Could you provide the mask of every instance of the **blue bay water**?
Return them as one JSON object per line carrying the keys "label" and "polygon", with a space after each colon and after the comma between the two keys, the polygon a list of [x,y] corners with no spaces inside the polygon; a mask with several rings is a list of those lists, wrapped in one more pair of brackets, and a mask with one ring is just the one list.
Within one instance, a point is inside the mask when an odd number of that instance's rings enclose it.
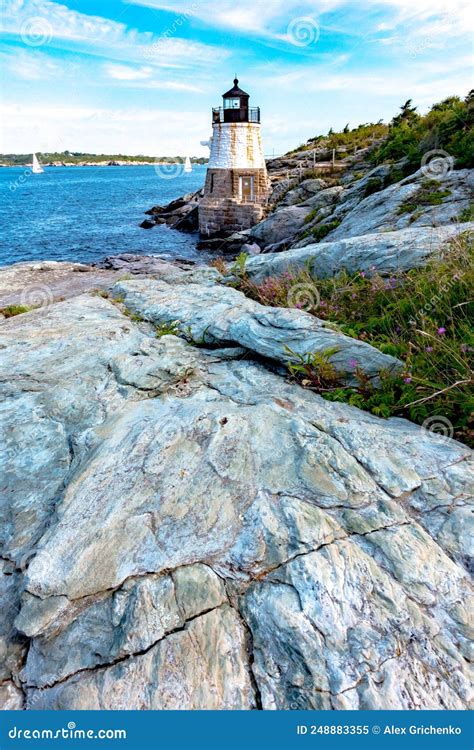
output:
{"label": "blue bay water", "polygon": [[195,259],[201,257],[196,249],[197,235],[178,232],[162,224],[148,230],[138,227],[145,217],[144,211],[158,204],[164,204],[184,194],[198,189],[204,184],[206,165],[194,165],[192,172],[188,174],[179,169],[172,170],[173,177],[160,175],[158,166],[145,165],[117,167],[45,167],[43,174],[35,175],[27,168],[0,168],[0,266],[20,261],[63,260],[91,263],[107,256],[125,252],[141,254],[164,254]]}

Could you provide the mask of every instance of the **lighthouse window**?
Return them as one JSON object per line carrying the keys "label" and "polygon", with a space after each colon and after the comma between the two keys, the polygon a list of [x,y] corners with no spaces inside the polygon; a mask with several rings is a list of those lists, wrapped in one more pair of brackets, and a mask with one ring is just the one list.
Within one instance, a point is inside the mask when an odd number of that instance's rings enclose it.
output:
{"label": "lighthouse window", "polygon": [[239,109],[240,107],[240,99],[238,98],[232,98],[228,99],[224,99],[224,108],[227,109]]}

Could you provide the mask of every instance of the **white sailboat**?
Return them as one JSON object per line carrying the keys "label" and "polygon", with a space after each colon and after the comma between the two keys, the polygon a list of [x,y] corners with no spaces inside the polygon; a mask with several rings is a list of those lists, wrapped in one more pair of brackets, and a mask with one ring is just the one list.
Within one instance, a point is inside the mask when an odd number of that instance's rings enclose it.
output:
{"label": "white sailboat", "polygon": [[44,172],[43,168],[40,164],[35,153],[33,153],[32,158],[32,172],[35,174],[39,174]]}
{"label": "white sailboat", "polygon": [[191,161],[189,156],[186,156],[185,161],[184,172],[188,172],[186,173],[192,172],[192,166]]}

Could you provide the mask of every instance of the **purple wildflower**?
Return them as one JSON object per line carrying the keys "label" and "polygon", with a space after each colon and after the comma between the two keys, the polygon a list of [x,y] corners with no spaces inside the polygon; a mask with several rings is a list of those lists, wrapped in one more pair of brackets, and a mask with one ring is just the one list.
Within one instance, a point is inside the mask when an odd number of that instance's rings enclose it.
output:
{"label": "purple wildflower", "polygon": [[349,360],[349,364],[352,368],[356,368],[358,364],[356,360],[355,359],[351,359]]}
{"label": "purple wildflower", "polygon": [[433,351],[433,347],[431,346],[429,346],[425,348],[425,351],[429,353]]}
{"label": "purple wildflower", "polygon": [[444,334],[446,331],[445,327],[439,327],[437,331],[438,335],[444,335]]}

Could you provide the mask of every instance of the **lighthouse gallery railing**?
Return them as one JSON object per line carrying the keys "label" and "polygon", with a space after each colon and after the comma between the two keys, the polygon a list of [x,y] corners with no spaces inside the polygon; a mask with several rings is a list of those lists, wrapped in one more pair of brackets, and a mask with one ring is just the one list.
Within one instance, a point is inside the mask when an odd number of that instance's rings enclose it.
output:
{"label": "lighthouse gallery railing", "polygon": [[[241,121],[249,122],[260,123],[260,107],[254,108],[249,108],[247,117]],[[223,107],[212,108],[212,123],[225,122],[224,111]],[[233,114],[236,114],[240,112],[243,117],[244,115],[244,110],[230,110]],[[247,113],[245,110],[245,116]],[[233,121],[239,121],[238,119]],[[230,111],[226,110],[228,112]]]}

